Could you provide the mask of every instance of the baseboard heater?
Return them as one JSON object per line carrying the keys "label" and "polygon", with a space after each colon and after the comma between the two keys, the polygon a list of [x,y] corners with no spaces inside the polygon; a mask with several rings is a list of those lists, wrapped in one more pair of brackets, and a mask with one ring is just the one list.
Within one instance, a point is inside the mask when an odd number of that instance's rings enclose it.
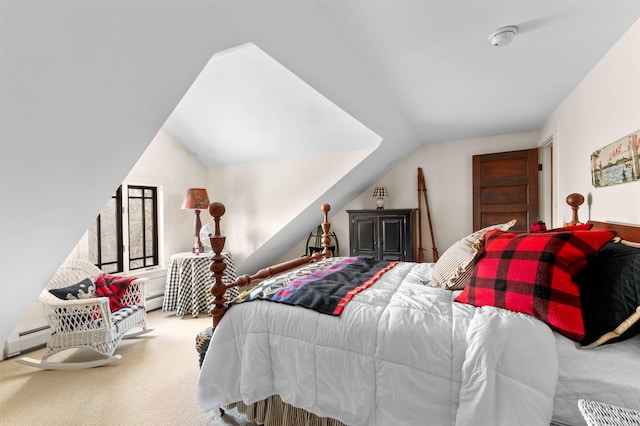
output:
{"label": "baseboard heater", "polygon": [[147,311],[150,311],[161,308],[163,303],[164,297],[164,293],[160,293],[155,295],[150,295],[146,297],[146,305]]}
{"label": "baseboard heater", "polygon": [[46,344],[51,334],[51,329],[48,325],[40,327],[18,333],[18,339],[12,341],[10,340],[6,342],[5,351],[6,358],[15,356],[25,351],[37,348]]}

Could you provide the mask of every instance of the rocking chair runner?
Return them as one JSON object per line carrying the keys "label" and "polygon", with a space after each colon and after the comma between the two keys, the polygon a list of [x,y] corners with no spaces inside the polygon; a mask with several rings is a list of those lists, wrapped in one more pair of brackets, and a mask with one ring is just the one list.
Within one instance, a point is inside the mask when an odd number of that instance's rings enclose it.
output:
{"label": "rocking chair runner", "polygon": [[[109,297],[98,297],[75,300],[62,300],[50,293],[50,289],[58,289],[70,286],[88,277],[93,283],[103,272],[91,263],[81,260],[71,260],[62,265],[39,296],[39,300],[42,304],[49,324],[52,329],[52,333],[41,361],[27,357],[19,358],[17,362],[44,369],[63,370],[95,367],[107,364],[122,358],[122,355],[114,355],[115,350],[122,338],[135,337],[153,330],[147,327],[144,288],[145,279],[134,279],[128,286],[120,300],[125,307],[115,312],[111,312]],[[79,348],[90,349],[107,357],[102,359],[80,362],[48,362],[49,356],[70,348]],[[133,327],[141,327],[140,331],[129,333]]]}

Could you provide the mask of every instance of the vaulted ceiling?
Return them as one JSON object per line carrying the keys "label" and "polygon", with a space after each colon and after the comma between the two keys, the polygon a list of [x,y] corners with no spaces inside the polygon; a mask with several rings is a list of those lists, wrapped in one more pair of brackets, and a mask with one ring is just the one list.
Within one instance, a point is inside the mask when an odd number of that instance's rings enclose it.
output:
{"label": "vaulted ceiling", "polygon": [[[640,15],[639,1],[357,1],[302,1],[297,4],[274,2],[272,7],[263,7],[245,21],[255,45],[234,46],[213,56],[164,126],[209,167],[224,163],[255,161],[272,157],[313,155],[321,149],[335,151],[377,146],[376,130],[383,140],[387,135],[353,105],[354,100],[344,100],[325,89],[336,83],[336,74],[364,74],[375,88],[378,97],[366,107],[383,115],[392,110],[416,144],[536,130]],[[508,25],[518,26],[518,33],[510,46],[494,47],[487,38],[495,29]],[[313,60],[329,72],[308,77],[301,71]],[[236,6],[220,6],[220,11],[231,19],[238,18],[240,1]],[[307,39],[312,31],[313,44],[301,45],[296,36],[302,32]],[[349,63],[335,51],[338,44],[351,57]],[[350,114],[354,114],[365,124],[361,125]]]}

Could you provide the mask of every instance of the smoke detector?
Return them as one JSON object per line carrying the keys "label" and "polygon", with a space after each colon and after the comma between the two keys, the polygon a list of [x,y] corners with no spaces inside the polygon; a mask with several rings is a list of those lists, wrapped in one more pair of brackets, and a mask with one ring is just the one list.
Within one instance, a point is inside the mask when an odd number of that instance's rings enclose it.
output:
{"label": "smoke detector", "polygon": [[511,42],[518,31],[518,26],[507,26],[498,29],[492,33],[489,37],[490,43],[494,46],[505,46],[511,43]]}

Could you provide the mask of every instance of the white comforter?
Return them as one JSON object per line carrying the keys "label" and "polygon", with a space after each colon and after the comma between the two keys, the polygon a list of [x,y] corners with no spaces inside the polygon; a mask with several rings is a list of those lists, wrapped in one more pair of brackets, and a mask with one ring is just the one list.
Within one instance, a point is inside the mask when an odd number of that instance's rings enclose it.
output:
{"label": "white comforter", "polygon": [[529,316],[489,307],[479,308],[454,302],[455,293],[423,285],[430,277],[432,264],[401,263],[386,274],[371,287],[353,298],[340,317],[324,315],[311,310],[267,301],[257,301],[234,306],[225,315],[214,334],[201,370],[198,389],[199,404],[206,411],[235,401],[254,402],[275,394],[280,395],[283,401],[321,416],[334,418],[350,425],[550,425],[558,364],[555,340],[551,331],[546,325]]}

